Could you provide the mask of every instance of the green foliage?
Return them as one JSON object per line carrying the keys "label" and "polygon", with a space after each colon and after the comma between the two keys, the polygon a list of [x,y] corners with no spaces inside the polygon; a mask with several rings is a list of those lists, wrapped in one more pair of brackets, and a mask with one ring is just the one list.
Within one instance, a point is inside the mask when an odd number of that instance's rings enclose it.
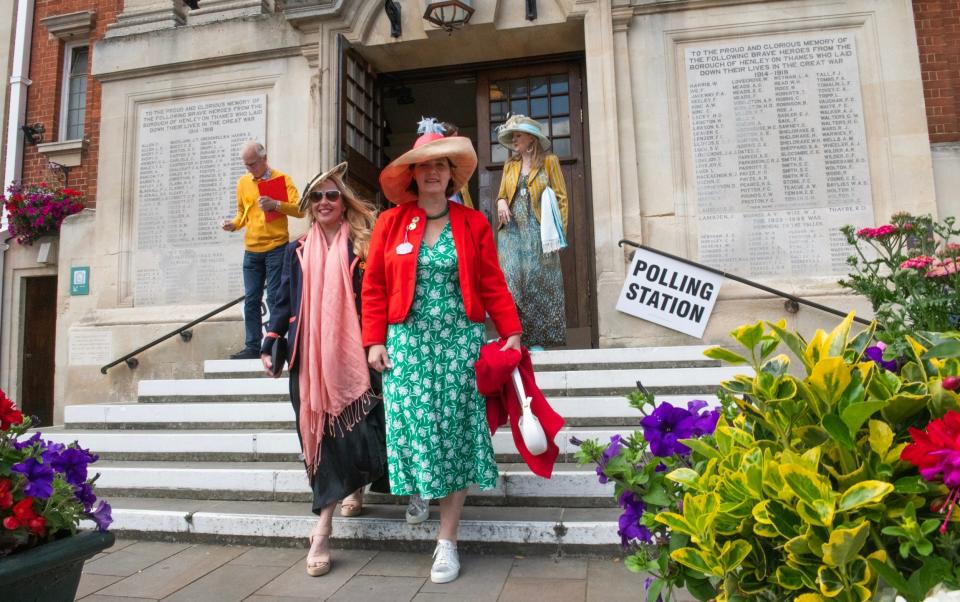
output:
{"label": "green foliage", "polygon": [[[944,500],[947,488],[921,480],[913,466],[900,460],[900,453],[910,441],[909,427],[921,428],[947,411],[960,408],[960,396],[940,385],[943,378],[960,374],[960,352],[940,336],[927,341],[905,336],[899,345],[908,352],[898,375],[863,357],[875,327],[854,334],[851,314],[830,333],[818,331],[810,341],[778,324],[758,323],[737,328],[731,335],[742,349],[730,351],[713,348],[706,355],[750,367],[753,371],[722,383],[727,410],[713,435],[689,445],[693,451],[689,465],[674,467],[666,478],[684,488],[682,508],[660,511],[655,520],[688,541],[672,550],[669,558],[687,569],[687,582],[699,573],[699,585],[710,584],[717,602],[740,600],[776,600],[858,602],[869,600],[883,587],[893,587],[910,602],[917,600],[938,582],[960,589],[960,541],[955,527],[940,535],[937,529],[944,518],[929,509]],[[794,371],[789,355],[776,354],[782,345],[800,362]]]}

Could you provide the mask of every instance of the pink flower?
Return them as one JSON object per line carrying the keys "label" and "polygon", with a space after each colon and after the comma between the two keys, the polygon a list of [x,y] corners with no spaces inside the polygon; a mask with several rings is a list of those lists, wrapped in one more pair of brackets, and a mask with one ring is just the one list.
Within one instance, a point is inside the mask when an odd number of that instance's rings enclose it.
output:
{"label": "pink flower", "polygon": [[893,225],[887,224],[875,229],[873,233],[875,238],[881,238],[897,233],[897,227]]}
{"label": "pink flower", "polygon": [[901,263],[899,267],[902,269],[918,269],[918,270],[926,268],[930,264],[934,263],[935,259],[932,257],[924,255],[911,257]]}
{"label": "pink flower", "polygon": [[957,261],[953,258],[946,258],[942,260],[935,261],[925,275],[929,278],[937,278],[955,274],[958,270]]}

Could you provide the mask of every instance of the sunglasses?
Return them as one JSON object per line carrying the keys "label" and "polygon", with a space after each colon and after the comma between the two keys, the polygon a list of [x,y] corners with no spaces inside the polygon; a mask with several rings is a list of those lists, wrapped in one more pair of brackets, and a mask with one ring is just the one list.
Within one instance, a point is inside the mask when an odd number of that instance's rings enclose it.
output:
{"label": "sunglasses", "polygon": [[336,189],[324,191],[316,190],[310,192],[310,197],[312,201],[317,202],[321,201],[324,197],[331,202],[337,202],[341,196],[341,191]]}

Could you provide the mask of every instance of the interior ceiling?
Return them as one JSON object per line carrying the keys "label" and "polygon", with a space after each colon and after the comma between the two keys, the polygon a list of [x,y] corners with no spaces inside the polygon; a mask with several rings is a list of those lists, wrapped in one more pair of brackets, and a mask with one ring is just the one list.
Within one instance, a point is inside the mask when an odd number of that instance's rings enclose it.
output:
{"label": "interior ceiling", "polygon": [[[383,103],[384,115],[391,131],[388,137],[390,145],[384,149],[388,157],[392,158],[411,148],[416,135],[417,124],[423,116],[435,117],[439,120],[451,122],[459,126],[461,134],[471,138],[476,144],[476,84],[473,78],[467,76],[439,81],[404,83],[399,80],[392,80],[389,76],[381,79],[384,93]],[[405,87],[411,101],[400,105],[398,94]]]}
{"label": "interior ceiling", "polygon": [[533,56],[584,51],[583,21],[569,21],[564,23],[542,25],[505,30],[497,30],[493,24],[470,25],[449,34],[443,31],[431,31],[427,38],[408,41],[396,41],[386,44],[374,46],[354,45],[355,49],[380,73],[504,60]]}

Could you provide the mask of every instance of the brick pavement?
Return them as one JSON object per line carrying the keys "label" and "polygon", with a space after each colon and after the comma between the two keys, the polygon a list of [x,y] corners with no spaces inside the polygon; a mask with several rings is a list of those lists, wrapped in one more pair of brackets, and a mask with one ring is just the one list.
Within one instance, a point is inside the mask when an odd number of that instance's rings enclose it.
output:
{"label": "brick pavement", "polygon": [[643,599],[643,576],[629,573],[618,560],[604,559],[503,556],[462,554],[461,577],[453,583],[440,585],[429,582],[430,554],[357,550],[333,550],[334,569],[324,577],[310,578],[304,570],[305,549],[254,547],[119,540],[114,546],[86,563],[77,598],[86,602],[143,602],[147,600],[220,602],[291,602],[311,600],[391,602],[403,602],[568,601],[636,602]]}

